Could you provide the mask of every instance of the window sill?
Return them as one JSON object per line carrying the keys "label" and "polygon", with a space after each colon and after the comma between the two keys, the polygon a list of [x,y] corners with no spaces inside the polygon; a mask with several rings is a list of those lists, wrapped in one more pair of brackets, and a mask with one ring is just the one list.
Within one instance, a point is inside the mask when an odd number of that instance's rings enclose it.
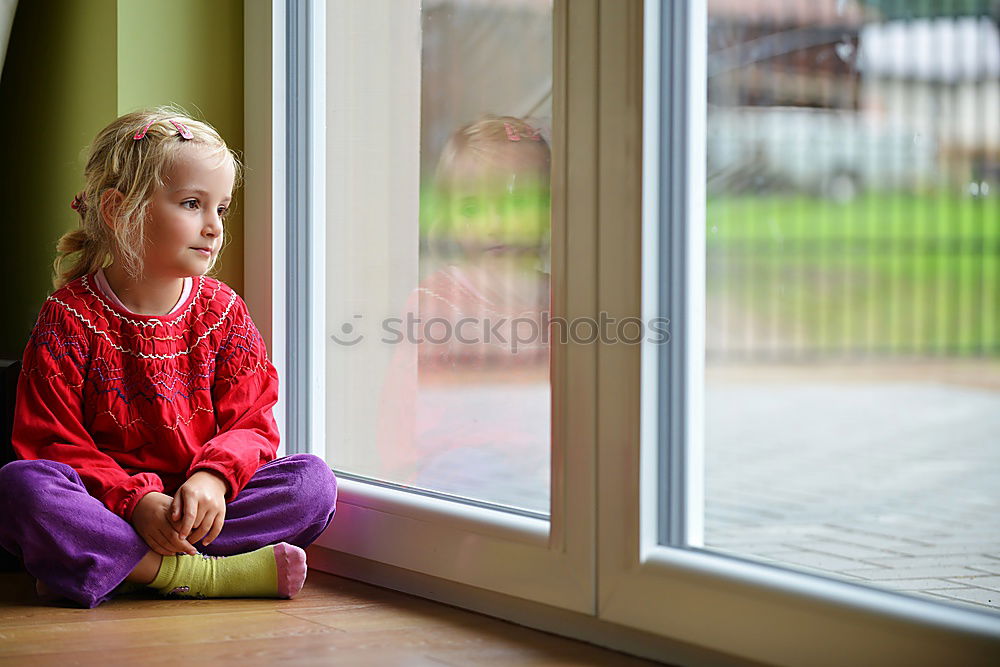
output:
{"label": "window sill", "polygon": [[754,664],[732,656],[614,624],[586,614],[561,609],[426,575],[313,545],[308,550],[310,568],[480,613],[521,625],[641,657],[673,664],[686,664],[732,666]]}

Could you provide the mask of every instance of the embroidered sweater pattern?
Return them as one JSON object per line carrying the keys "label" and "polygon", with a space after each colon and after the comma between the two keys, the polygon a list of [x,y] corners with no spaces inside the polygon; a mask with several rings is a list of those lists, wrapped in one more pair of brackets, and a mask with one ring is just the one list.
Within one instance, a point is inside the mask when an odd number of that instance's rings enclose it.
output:
{"label": "embroidered sweater pattern", "polygon": [[76,279],[53,293],[43,305],[25,351],[17,395],[12,444],[21,459],[47,459],[66,463],[76,469],[91,495],[128,521],[137,503],[147,492],[160,491],[171,495],[198,469],[220,473],[227,482],[226,502],[233,501],[259,467],[275,458],[280,437],[271,411],[277,400],[277,375],[243,300],[223,282],[203,276],[196,278],[186,303],[173,314],[162,316],[136,315],[110,303],[96,288],[93,274]]}

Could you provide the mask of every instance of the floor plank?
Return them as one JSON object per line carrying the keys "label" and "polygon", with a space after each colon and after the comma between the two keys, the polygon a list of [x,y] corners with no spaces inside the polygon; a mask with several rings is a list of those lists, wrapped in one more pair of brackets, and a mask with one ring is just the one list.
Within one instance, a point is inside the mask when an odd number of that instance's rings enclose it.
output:
{"label": "floor plank", "polygon": [[35,597],[33,580],[25,573],[0,573],[0,664],[65,665],[75,664],[130,665],[164,665],[195,660],[255,665],[259,664],[306,665],[330,664],[423,666],[510,665],[648,665],[653,663],[456,608],[311,570],[305,587],[294,600],[166,600],[147,593],[119,597],[89,611],[66,604],[43,604]]}

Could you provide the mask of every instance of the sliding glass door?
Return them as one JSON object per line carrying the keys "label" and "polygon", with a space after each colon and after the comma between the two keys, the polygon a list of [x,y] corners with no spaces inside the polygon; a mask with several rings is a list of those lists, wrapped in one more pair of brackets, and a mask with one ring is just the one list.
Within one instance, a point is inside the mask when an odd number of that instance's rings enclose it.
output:
{"label": "sliding glass door", "polygon": [[[400,582],[404,571],[462,588],[464,599],[497,594],[561,613],[560,622],[644,633],[771,664],[985,663],[1000,641],[999,616],[989,609],[996,571],[995,401],[996,229],[993,153],[957,150],[965,128],[903,124],[929,91],[949,90],[948,104],[993,100],[995,77],[973,88],[931,86],[911,99],[884,54],[899,29],[886,4],[582,0],[291,2],[271,13],[286,69],[278,86],[289,179],[275,186],[275,200],[288,201],[261,250],[273,290],[250,302],[272,313],[274,354],[284,376],[287,446],[323,455],[342,480],[337,518],[314,550],[313,566]],[[982,113],[973,144],[995,140],[997,114]],[[984,42],[990,22],[954,19]]]}
{"label": "sliding glass door", "polygon": [[[591,244],[581,241],[593,233],[593,212],[585,209],[591,176],[584,161],[571,168],[567,98],[579,98],[580,134],[588,131],[586,85],[594,60],[581,43],[570,66],[565,28],[572,15],[593,13],[593,3],[552,5],[551,0],[495,2],[428,0],[421,3],[351,2],[303,5],[304,19],[319,25],[308,61],[322,70],[322,115],[307,122],[322,124],[326,139],[316,150],[313,169],[321,175],[325,206],[312,217],[312,252],[321,247],[310,316],[323,322],[310,342],[311,367],[324,369],[308,396],[325,458],[343,480],[338,530],[330,531],[319,544],[381,562],[582,611],[593,610],[593,584],[590,578],[593,491],[585,482],[593,463],[592,422],[577,416],[592,413],[594,346],[574,341],[567,323],[592,291]],[[578,90],[567,89],[566,69],[572,66],[582,72]],[[580,202],[571,205],[567,192],[583,190]]]}
{"label": "sliding glass door", "polygon": [[[599,392],[599,497],[614,499],[599,509],[600,616],[770,664],[985,662],[1000,633],[992,575],[1000,532],[987,517],[1000,509],[999,486],[990,482],[997,454],[995,345],[988,320],[995,312],[995,248],[985,243],[945,244],[919,223],[934,210],[938,229],[962,238],[992,238],[995,215],[964,216],[991,203],[947,183],[942,155],[926,146],[930,129],[913,130],[917,106],[904,102],[889,112],[877,101],[887,94],[874,55],[898,26],[854,3],[646,3],[643,164],[626,152],[601,156],[610,180],[601,183],[608,210],[643,235],[608,231],[600,248],[601,305],[619,315],[670,320],[670,344],[645,343],[641,349],[600,348],[598,368],[603,384],[642,387],[640,401],[616,391]],[[947,311],[964,322],[954,348],[925,338],[949,330],[934,319]],[[612,100],[625,99],[636,78],[610,82]],[[983,114],[979,142],[995,135],[996,116]],[[615,184],[613,173],[643,184],[641,210],[635,188]],[[624,118],[636,118],[626,103],[610,102]],[[619,121],[616,126],[638,137],[641,125]]]}

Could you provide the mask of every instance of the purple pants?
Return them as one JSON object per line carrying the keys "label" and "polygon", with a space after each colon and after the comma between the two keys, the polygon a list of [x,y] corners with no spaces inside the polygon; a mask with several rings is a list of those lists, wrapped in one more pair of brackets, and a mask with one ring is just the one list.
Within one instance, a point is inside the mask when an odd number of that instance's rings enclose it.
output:
{"label": "purple pants", "polygon": [[[106,508],[104,504],[89,494],[76,471],[68,465],[48,460],[14,461],[0,468],[0,545],[22,559],[28,572],[45,583],[51,591],[91,609],[106,600],[150,549],[130,524]],[[217,538],[207,547],[198,542],[193,545],[202,553],[218,556],[234,555],[284,541],[304,548],[316,540],[334,517],[337,482],[328,464],[312,454],[294,454],[262,465],[237,497],[227,505],[224,526]]]}

